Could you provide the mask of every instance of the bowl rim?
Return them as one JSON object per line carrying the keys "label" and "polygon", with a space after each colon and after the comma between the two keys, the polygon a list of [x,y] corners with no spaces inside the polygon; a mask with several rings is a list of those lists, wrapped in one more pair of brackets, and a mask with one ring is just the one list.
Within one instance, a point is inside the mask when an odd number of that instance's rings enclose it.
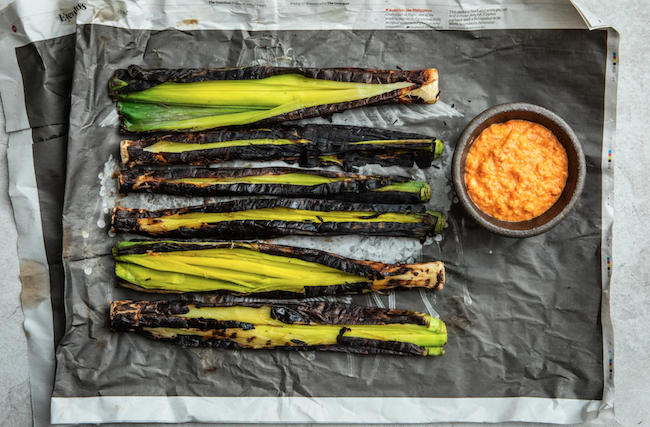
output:
{"label": "bowl rim", "polygon": [[[510,102],[501,104],[488,108],[470,121],[461,134],[457,142],[452,162],[452,178],[455,191],[467,213],[482,226],[491,232],[508,237],[519,238],[531,237],[544,233],[557,225],[566,218],[576,205],[582,193],[586,176],[586,162],[581,144],[570,126],[559,116],[546,108],[533,104],[521,102]],[[539,115],[553,122],[557,125],[560,130],[566,134],[568,140],[576,153],[578,165],[576,186],[568,202],[558,214],[545,223],[538,226],[525,229],[510,229],[493,224],[481,216],[470,197],[464,184],[464,180],[461,172],[463,164],[463,152],[466,146],[473,144],[478,134],[472,139],[472,135],[488,120],[497,115],[512,112],[519,112]]]}

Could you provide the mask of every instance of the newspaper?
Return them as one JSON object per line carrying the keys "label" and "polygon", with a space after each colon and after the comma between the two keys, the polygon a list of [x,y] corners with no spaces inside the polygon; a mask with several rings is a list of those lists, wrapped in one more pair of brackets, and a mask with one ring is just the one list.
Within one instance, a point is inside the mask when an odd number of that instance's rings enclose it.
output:
{"label": "newspaper", "polygon": [[[617,34],[612,30],[590,33],[585,22],[596,28],[595,20],[565,1],[495,5],[482,2],[413,2],[408,5],[375,5],[370,3],[322,2],[167,1],[147,3],[89,1],[51,10],[61,23],[77,20],[75,71],[64,221],[67,232],[63,247],[66,273],[66,334],[57,350],[57,368],[51,414],[53,423],[154,422],[311,422],[370,423],[480,421],[496,422],[513,421],[572,423],[613,415],[613,348],[608,296],[610,269],[613,180],[610,153],[614,133]],[[139,385],[131,373],[134,361],[120,358],[130,339],[119,339],[105,329],[106,302],[129,294],[115,287],[108,252],[117,239],[107,234],[105,209],[117,200],[99,194],[112,185],[107,176],[117,167],[114,146],[118,137],[112,103],[105,96],[106,75],[130,62],[149,67],[238,66],[260,63],[325,67],[383,65],[384,69],[430,62],[441,70],[442,103],[430,109],[371,109],[333,117],[334,121],[378,127],[393,125],[403,130],[438,134],[448,145],[439,166],[443,171],[400,171],[440,181],[448,170],[454,142],[464,125],[483,109],[514,96],[528,96],[539,103],[551,103],[554,97],[528,94],[521,83],[509,91],[489,82],[495,60],[506,39],[518,41],[543,30],[539,48],[564,41],[568,35],[599,49],[606,86],[597,90],[606,106],[599,118],[602,127],[583,129],[581,114],[553,108],[569,121],[583,141],[597,141],[585,150],[593,168],[588,179],[593,185],[584,198],[583,210],[602,205],[600,216],[577,214],[566,227],[578,227],[580,240],[595,226],[601,237],[586,244],[600,246],[601,254],[585,250],[590,287],[603,290],[576,314],[589,317],[583,324],[590,343],[575,342],[577,355],[591,356],[596,343],[603,358],[590,366],[561,368],[552,358],[530,358],[520,378],[511,382],[497,371],[512,375],[514,348],[505,347],[494,363],[484,365],[482,360],[497,353],[472,346],[483,339],[492,346],[505,344],[473,322],[496,300],[478,286],[467,263],[472,257],[461,233],[478,231],[464,223],[463,213],[450,195],[445,206],[453,222],[440,241],[419,249],[407,241],[400,247],[417,259],[444,258],[451,271],[447,288],[438,295],[403,295],[359,300],[363,303],[434,312],[453,325],[448,354],[439,360],[417,361],[323,355],[285,355],[212,353],[194,349],[181,350],[186,360],[172,373],[168,367],[144,368],[150,376]],[[2,87],[5,109],[13,113],[10,141],[12,176],[12,196],[18,224],[26,211],[43,214],[36,155],[25,156],[30,146],[37,146],[29,117],[29,92]],[[39,373],[36,363],[52,368],[55,321],[46,321],[53,311],[33,317],[25,306],[26,323],[34,319],[42,330],[29,338],[45,350],[29,356],[33,391],[39,382],[47,384],[52,378]],[[221,379],[194,378],[195,383],[169,385],[161,378],[171,373],[170,380],[197,375],[189,370],[216,358],[222,359],[217,366],[235,371],[253,363],[261,372],[242,377],[233,371]],[[42,265],[49,265],[44,248],[48,230],[25,224],[20,244],[21,261],[35,259]],[[13,48],[61,36],[51,34],[22,11],[18,22],[25,22],[25,40],[14,40]],[[368,252],[366,242],[347,243],[344,255],[395,259],[395,250],[387,247]],[[487,74],[484,79],[468,79],[443,73],[446,66],[452,71],[468,58],[483,58],[476,70]],[[472,383],[470,375],[452,375],[473,364],[497,370],[476,382],[493,381],[484,387]],[[307,370],[337,378],[338,386],[325,390]],[[430,380],[446,385],[433,389],[416,379],[424,372],[436,373]],[[564,375],[586,380],[575,390],[557,380]],[[532,245],[557,244],[560,229]],[[392,43],[427,54],[412,60],[413,52],[397,53]],[[241,387],[234,395],[213,391],[221,385]],[[494,252],[505,242],[482,234]],[[163,349],[163,360],[178,358],[179,349]],[[15,71],[3,71],[0,81],[17,81]],[[96,158],[79,157],[82,146],[96,154]],[[532,310],[552,308],[547,303],[561,304],[551,298]],[[80,207],[80,194],[90,195],[92,202]],[[87,142],[90,135],[106,137],[101,142]],[[110,380],[119,364],[125,373]],[[289,369],[277,378],[268,370]],[[505,69],[504,76],[517,75],[515,67]],[[30,173],[17,165],[35,164]],[[138,340],[135,346],[159,347]],[[450,359],[460,356],[464,364],[454,364]],[[23,190],[22,182],[31,182],[30,191]],[[436,202],[445,202],[444,187]],[[332,57],[343,46],[350,51]],[[81,223],[88,236],[79,238]],[[409,384],[419,384],[416,391],[407,390]],[[449,33],[430,31],[441,29],[459,30]],[[122,58],[126,44],[133,50]],[[527,342],[528,351],[540,343]],[[519,242],[514,250],[528,249]],[[560,256],[573,247],[557,251]],[[509,304],[523,303],[515,297]],[[531,280],[525,273],[518,279]]]}
{"label": "newspaper", "polygon": [[48,1],[15,1],[0,12],[0,53],[3,59],[0,75],[0,93],[2,97],[9,140],[7,150],[10,194],[18,232],[18,251],[22,289],[21,298],[29,352],[28,362],[34,425],[39,426],[49,425],[49,405],[53,388],[55,365],[55,347],[62,337],[65,327],[63,300],[63,281],[61,221],[66,165],[68,123],[74,54],[75,20],[69,17],[70,10],[75,8],[69,0]]}

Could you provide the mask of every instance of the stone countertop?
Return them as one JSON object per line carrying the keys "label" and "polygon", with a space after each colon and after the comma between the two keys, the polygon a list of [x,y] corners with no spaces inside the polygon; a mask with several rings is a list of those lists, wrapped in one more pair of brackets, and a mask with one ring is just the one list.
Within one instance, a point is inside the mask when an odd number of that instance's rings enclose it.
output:
{"label": "stone countertop", "polygon": [[[578,4],[618,30],[621,36],[620,50],[617,54],[619,68],[617,126],[614,155],[615,173],[615,211],[613,269],[611,305],[615,336],[615,420],[606,425],[641,426],[650,423],[650,316],[650,265],[647,261],[650,251],[650,234],[644,229],[643,212],[650,212],[650,169],[646,164],[650,159],[650,145],[644,140],[650,133],[650,51],[646,48],[650,37],[650,11],[645,3],[632,0],[621,0],[615,3],[604,0],[580,0]],[[5,427],[26,427],[32,424],[27,351],[20,300],[19,266],[16,251],[17,236],[10,199],[8,195],[7,148],[7,136],[4,130],[4,113],[0,105],[0,235],[4,236],[0,252],[0,263],[3,267],[3,278],[0,282],[0,341],[0,414],[4,415],[1,425]],[[509,423],[511,427],[529,425],[524,423]],[[10,0],[0,0],[1,10]]]}

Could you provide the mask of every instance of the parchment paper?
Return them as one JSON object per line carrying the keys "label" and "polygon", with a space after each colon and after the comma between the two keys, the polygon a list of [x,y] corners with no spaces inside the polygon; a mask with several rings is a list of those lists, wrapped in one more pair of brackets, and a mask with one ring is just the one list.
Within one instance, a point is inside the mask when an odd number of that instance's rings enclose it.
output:
{"label": "parchment paper", "polygon": [[[600,330],[600,163],[606,42],[606,31],[567,31],[414,32],[404,31],[288,31],[247,33],[235,31],[141,31],[86,24],[78,29],[64,225],[69,330],[57,354],[58,366],[54,396],[135,395],[262,396],[324,396],[503,397],[519,396],[600,399],[602,395],[602,338]],[[537,103],[558,113],[574,128],[587,153],[589,172],[588,184],[577,210],[557,228],[537,238],[515,240],[494,236],[473,224],[457,205],[452,209],[442,242],[424,247],[423,259],[441,259],[448,263],[448,286],[443,292],[425,296],[449,327],[449,341],[444,358],[364,357],[322,353],[309,354],[273,351],[228,351],[197,349],[181,349],[135,336],[109,333],[106,308],[112,299],[152,297],[115,287],[109,251],[117,239],[107,235],[107,217],[102,211],[100,174],[108,157],[116,157],[120,136],[115,125],[104,127],[97,125],[115,109],[106,92],[106,83],[115,69],[135,64],[151,68],[238,65],[251,44],[262,46],[270,41],[286,46],[318,68],[342,66],[415,69],[436,66],[441,74],[443,100],[464,115],[430,120],[425,114],[399,129],[439,136],[448,144],[447,158],[460,132],[470,119],[489,106],[509,101]],[[418,292],[403,292],[396,296],[396,308],[427,309]],[[354,116],[342,114],[335,121],[349,123]],[[431,183],[436,186],[449,185],[448,179]]]}

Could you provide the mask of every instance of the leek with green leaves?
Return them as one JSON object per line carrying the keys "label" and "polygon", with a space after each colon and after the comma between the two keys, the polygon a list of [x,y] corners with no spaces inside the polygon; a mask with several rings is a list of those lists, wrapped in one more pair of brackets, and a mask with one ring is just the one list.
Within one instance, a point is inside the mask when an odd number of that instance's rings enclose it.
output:
{"label": "leek with green leaves", "polygon": [[280,199],[242,199],[226,202],[154,211],[118,207],[114,210],[112,218],[112,231],[118,233],[135,233],[158,237],[203,238],[213,237],[238,240],[271,238],[292,235],[326,236],[352,234],[381,236],[412,237],[423,239],[441,232],[445,222],[441,213],[427,210],[423,205],[368,204],[315,199]]}
{"label": "leek with green leaves", "polygon": [[282,298],[296,298],[397,290],[419,288],[438,290],[443,288],[445,279],[443,263],[436,261],[412,264],[387,264],[371,261],[355,260],[319,250],[262,243],[213,242],[195,241],[122,241],[112,250],[116,263],[115,273],[123,286],[146,292],[169,293],[202,292],[214,292]]}
{"label": "leek with green leaves", "polygon": [[123,164],[129,167],[141,165],[170,165],[179,164],[206,165],[235,160],[265,161],[282,160],[305,167],[328,166],[341,166],[345,171],[368,164],[411,167],[415,164],[422,168],[429,168],[433,160],[439,157],[443,150],[443,143],[439,139],[423,135],[390,130],[338,125],[320,125],[288,126],[284,125],[257,129],[222,129],[209,132],[159,135],[121,142],[120,151]]}
{"label": "leek with green leaves", "polygon": [[378,354],[412,356],[436,356],[444,354],[443,347],[448,339],[444,321],[426,314],[412,311],[361,307],[357,305],[331,302],[275,303],[204,303],[188,301],[125,301],[112,301],[110,308],[111,329],[116,332],[137,332],[150,338],[190,347],[203,347],[241,349],[321,350],[365,354]]}
{"label": "leek with green leaves", "polygon": [[395,176],[361,175],[341,172],[277,167],[268,168],[177,168],[160,170],[130,169],[119,171],[116,175],[120,192],[125,193],[138,192],[203,197],[226,196],[254,196],[267,195],[287,197],[311,197],[353,201],[367,203],[420,203],[429,201],[431,197],[431,187],[425,182],[417,181]]}
{"label": "leek with green leaves", "polygon": [[109,83],[109,93],[117,103],[123,129],[129,132],[186,131],[193,132],[221,127],[273,123],[319,116],[326,116],[352,108],[381,103],[435,103],[439,96],[437,71],[433,69],[411,71],[350,68],[333,68],[327,69],[256,66],[240,68],[206,69],[162,69],[146,70],[136,66],[116,71]]}

